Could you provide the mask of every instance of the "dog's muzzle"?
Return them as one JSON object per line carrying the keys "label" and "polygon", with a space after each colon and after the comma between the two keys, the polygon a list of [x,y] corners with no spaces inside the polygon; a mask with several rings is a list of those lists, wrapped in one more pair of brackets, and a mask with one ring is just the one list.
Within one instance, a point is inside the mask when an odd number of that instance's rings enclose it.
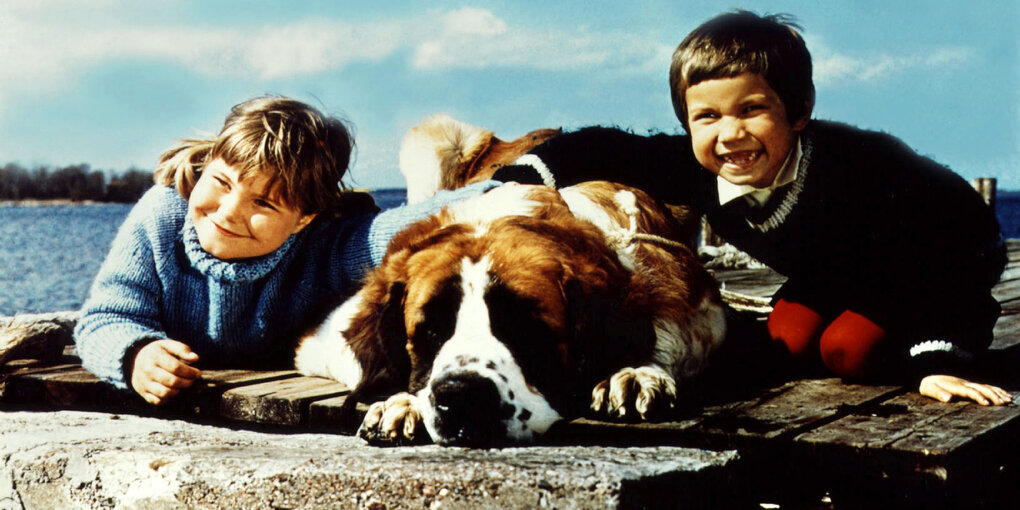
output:
{"label": "dog's muzzle", "polygon": [[435,409],[434,428],[440,437],[433,438],[438,444],[479,447],[495,446],[507,442],[506,420],[513,416],[514,410],[513,406],[503,401],[493,380],[473,372],[455,372],[441,377],[431,383],[430,405]]}

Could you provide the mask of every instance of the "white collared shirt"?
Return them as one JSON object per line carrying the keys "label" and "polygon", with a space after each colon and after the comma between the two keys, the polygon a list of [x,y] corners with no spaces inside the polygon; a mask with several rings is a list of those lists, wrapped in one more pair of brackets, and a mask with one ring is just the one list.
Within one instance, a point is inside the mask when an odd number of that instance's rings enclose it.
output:
{"label": "white collared shirt", "polygon": [[796,180],[801,159],[803,155],[799,136],[794,149],[788,156],[781,169],[771,185],[765,188],[757,188],[747,185],[736,185],[717,175],[717,187],[720,206],[742,197],[753,206],[760,206],[766,202],[775,190]]}

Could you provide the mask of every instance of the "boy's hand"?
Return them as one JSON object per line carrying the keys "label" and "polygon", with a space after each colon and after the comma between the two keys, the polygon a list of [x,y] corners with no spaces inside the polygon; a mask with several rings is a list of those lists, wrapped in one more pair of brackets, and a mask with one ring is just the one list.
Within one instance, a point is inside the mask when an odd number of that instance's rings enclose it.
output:
{"label": "boy's hand", "polygon": [[148,402],[155,405],[161,405],[185,388],[189,387],[201,376],[201,372],[188,364],[198,361],[198,356],[186,344],[172,340],[166,339],[152,342],[139,349],[134,359],[131,377],[131,384],[134,390]]}
{"label": "boy's hand", "polygon": [[921,380],[919,391],[921,394],[943,402],[949,402],[954,396],[970,399],[984,406],[991,405],[1004,405],[1012,400],[1011,394],[1000,388],[986,384],[976,383],[957,377],[946,375],[930,375]]}

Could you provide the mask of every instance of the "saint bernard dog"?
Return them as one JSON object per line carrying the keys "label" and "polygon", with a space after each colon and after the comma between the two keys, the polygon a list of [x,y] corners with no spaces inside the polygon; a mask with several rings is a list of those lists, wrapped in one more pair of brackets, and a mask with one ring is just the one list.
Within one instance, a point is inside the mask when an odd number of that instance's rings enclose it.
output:
{"label": "saint bernard dog", "polygon": [[[672,407],[683,382],[697,375],[723,340],[726,325],[718,285],[685,244],[685,228],[667,208],[639,190],[599,180],[558,190],[546,186],[509,183],[448,207],[395,235],[380,266],[370,273],[362,289],[332,312],[321,325],[300,339],[294,364],[303,374],[333,378],[355,389],[349,400],[378,396],[365,417],[358,434],[373,441],[398,443],[426,439],[445,445],[493,446],[534,441],[558,421],[586,415],[611,419],[647,419]],[[437,162],[449,148],[445,139],[435,142]]]}

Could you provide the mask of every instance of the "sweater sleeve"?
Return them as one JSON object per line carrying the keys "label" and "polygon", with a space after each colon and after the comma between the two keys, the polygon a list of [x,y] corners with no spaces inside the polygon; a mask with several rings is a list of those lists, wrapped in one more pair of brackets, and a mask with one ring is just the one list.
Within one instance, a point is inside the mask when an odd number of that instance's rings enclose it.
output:
{"label": "sweater sleeve", "polygon": [[145,226],[153,219],[152,211],[157,211],[152,191],[137,204],[121,227],[102,266],[97,275],[74,332],[75,342],[84,367],[102,379],[121,389],[128,389],[125,370],[129,361],[124,358],[129,349],[146,341],[166,338],[159,318],[161,288],[156,273],[154,251]]}
{"label": "sweater sleeve", "polygon": [[621,183],[641,189],[658,199],[675,204],[692,204],[692,198],[689,194],[693,188],[692,181],[699,167],[693,155],[689,138],[684,136],[660,134],[648,136],[639,135],[618,129],[602,127],[588,127],[555,137],[536,147],[513,164],[502,167],[495,172],[493,179],[505,182],[517,182],[525,184],[544,184],[558,189],[587,181],[604,180]]}
{"label": "sweater sleeve", "polygon": [[342,251],[343,271],[352,276],[351,280],[360,280],[368,270],[379,265],[386,251],[390,239],[409,224],[422,219],[438,211],[445,206],[480,194],[501,184],[496,181],[483,181],[455,190],[442,190],[430,199],[416,204],[399,206],[376,214],[362,216],[353,220],[358,222]]}

